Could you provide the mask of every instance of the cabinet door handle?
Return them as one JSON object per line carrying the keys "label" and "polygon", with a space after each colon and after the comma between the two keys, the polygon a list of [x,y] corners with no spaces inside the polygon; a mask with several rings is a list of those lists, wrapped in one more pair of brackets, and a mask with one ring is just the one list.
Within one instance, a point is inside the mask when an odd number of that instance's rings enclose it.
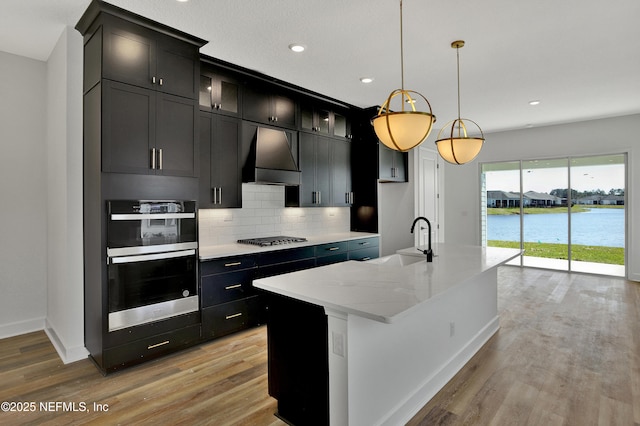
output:
{"label": "cabinet door handle", "polygon": [[350,204],[353,204],[354,202],[354,193],[352,192],[348,193],[350,194]]}
{"label": "cabinet door handle", "polygon": [[163,149],[161,148],[157,150],[158,152],[158,170],[162,170],[163,168]]}
{"label": "cabinet door handle", "polygon": [[360,260],[363,261],[371,260],[371,258],[369,257],[365,257]]}
{"label": "cabinet door handle", "polygon": [[318,200],[318,204],[322,204],[321,197],[321,191],[319,191],[317,192],[318,196],[317,194]]}
{"label": "cabinet door handle", "polygon": [[370,242],[360,242],[359,245],[366,245],[370,244]]}
{"label": "cabinet door handle", "polygon": [[237,314],[228,315],[224,318],[227,320],[242,316],[242,313],[235,313]]}
{"label": "cabinet door handle", "polygon": [[329,247],[331,248],[327,248],[326,250],[331,251],[339,250],[341,248],[337,247]]}
{"label": "cabinet door handle", "polygon": [[212,202],[214,205],[217,204],[217,188],[213,187],[215,188],[211,188],[212,194],[211,192],[212,198]]}
{"label": "cabinet door handle", "polygon": [[149,350],[165,345],[170,343],[170,341],[168,340],[163,342],[151,345],[148,346],[148,350]]}
{"label": "cabinet door handle", "polygon": [[156,169],[156,149],[154,148],[151,149],[150,162],[151,163],[150,165],[151,169]]}
{"label": "cabinet door handle", "polygon": [[218,204],[222,204],[222,188],[220,187],[218,187]]}
{"label": "cabinet door handle", "polygon": [[225,287],[225,290],[231,290],[239,288],[243,287],[242,286],[242,284],[233,284],[235,285],[230,285]]}
{"label": "cabinet door handle", "polygon": [[239,262],[235,262],[227,263],[223,266],[228,267],[238,266],[242,264],[242,262],[238,261]]}
{"label": "cabinet door handle", "polygon": [[159,81],[159,85],[162,86],[163,86],[163,78],[160,78]]}
{"label": "cabinet door handle", "polygon": [[152,84],[156,84],[156,76],[153,76],[152,79]]}

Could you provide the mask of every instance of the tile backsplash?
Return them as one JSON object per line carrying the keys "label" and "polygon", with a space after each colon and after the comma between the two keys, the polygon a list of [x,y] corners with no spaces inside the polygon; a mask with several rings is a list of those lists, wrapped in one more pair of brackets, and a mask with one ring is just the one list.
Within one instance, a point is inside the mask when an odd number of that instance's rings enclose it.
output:
{"label": "tile backsplash", "polygon": [[249,238],[282,235],[301,237],[308,237],[323,234],[346,232],[350,231],[350,211],[349,207],[303,208],[284,208],[284,186],[242,184],[243,205],[242,209],[199,209],[199,240],[200,246],[207,246],[233,243],[242,238]]}

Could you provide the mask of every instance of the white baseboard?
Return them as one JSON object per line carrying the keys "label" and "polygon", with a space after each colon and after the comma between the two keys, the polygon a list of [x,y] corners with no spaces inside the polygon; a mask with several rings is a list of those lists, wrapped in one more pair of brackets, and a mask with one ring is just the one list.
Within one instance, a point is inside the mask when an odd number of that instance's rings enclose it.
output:
{"label": "white baseboard", "polygon": [[481,330],[440,369],[424,382],[423,385],[392,413],[380,424],[387,425],[392,425],[405,424],[441,390],[464,366],[499,329],[499,316],[496,316]]}
{"label": "white baseboard", "polygon": [[86,358],[89,354],[84,346],[66,347],[61,340],[48,320],[45,320],[46,326],[44,330],[64,364],[75,362]]}
{"label": "white baseboard", "polygon": [[0,325],[0,339],[16,336],[42,330],[44,329],[45,322],[45,318],[44,317],[8,324]]}

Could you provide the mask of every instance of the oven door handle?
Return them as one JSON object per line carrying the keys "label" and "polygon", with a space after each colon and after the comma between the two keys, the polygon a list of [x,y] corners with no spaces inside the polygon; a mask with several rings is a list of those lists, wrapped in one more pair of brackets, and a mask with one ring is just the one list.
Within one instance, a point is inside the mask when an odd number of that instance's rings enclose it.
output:
{"label": "oven door handle", "polygon": [[143,213],[139,214],[111,214],[111,221],[136,220],[161,219],[188,219],[195,218],[195,213]]}
{"label": "oven door handle", "polygon": [[195,256],[196,251],[192,249],[188,250],[185,250],[143,255],[126,256],[116,257],[110,257],[110,264],[118,264],[139,262],[148,261],[168,259],[191,256]]}

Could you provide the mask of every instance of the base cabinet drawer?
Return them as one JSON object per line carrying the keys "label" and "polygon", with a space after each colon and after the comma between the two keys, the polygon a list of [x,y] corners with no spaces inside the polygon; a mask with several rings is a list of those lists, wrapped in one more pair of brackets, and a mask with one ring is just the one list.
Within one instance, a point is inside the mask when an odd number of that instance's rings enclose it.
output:
{"label": "base cabinet drawer", "polygon": [[367,260],[374,259],[379,257],[379,247],[375,246],[376,247],[371,247],[362,249],[349,251],[349,260],[365,261]]}
{"label": "base cabinet drawer", "polygon": [[219,337],[253,326],[261,324],[265,322],[265,315],[263,306],[259,295],[250,297],[202,309],[202,338],[212,338]]}
{"label": "base cabinet drawer", "polygon": [[198,342],[200,337],[200,324],[173,331],[153,336],[113,348],[107,349],[103,352],[103,356],[104,368],[106,372],[113,372],[125,367],[141,363],[185,348]]}
{"label": "base cabinet drawer", "polygon": [[255,290],[252,286],[253,270],[246,270],[229,273],[210,275],[201,277],[201,295],[202,307],[204,308],[235,300],[242,299],[255,294]]}
{"label": "base cabinet drawer", "polygon": [[332,255],[324,256],[316,258],[316,266],[322,266],[331,264],[341,262],[348,260],[348,254],[349,253],[345,252],[344,253],[340,253]]}

